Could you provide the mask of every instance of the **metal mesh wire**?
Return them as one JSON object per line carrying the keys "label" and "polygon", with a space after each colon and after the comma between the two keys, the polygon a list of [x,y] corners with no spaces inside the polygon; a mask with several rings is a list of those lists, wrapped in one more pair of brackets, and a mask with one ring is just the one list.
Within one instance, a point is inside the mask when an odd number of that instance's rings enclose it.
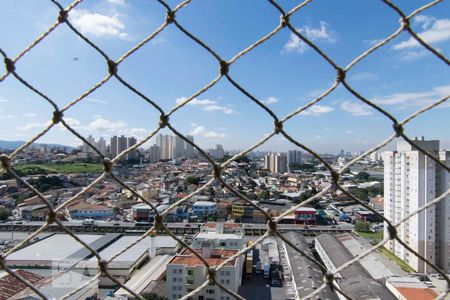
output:
{"label": "metal mesh wire", "polygon": [[[419,110],[403,120],[397,120],[394,116],[354,89],[346,80],[346,73],[356,65],[403,32],[407,32],[423,47],[448,66],[450,61],[444,55],[421,39],[410,26],[410,20],[415,16],[433,6],[439,4],[442,0],[433,1],[417,9],[408,16],[400,8],[388,0],[381,0],[384,4],[399,15],[399,29],[354,59],[345,67],[340,66],[312,41],[296,29],[290,22],[290,18],[313,0],[306,0],[287,12],[275,0],[268,0],[280,15],[280,24],[270,32],[228,60],[221,57],[210,47],[185,28],[176,19],[177,13],[189,5],[192,0],[185,0],[172,9],[164,0],[157,0],[167,11],[165,21],[152,33],[116,60],[112,59],[100,48],[73,26],[68,18],[72,9],[83,1],[77,0],[65,8],[55,0],[50,1],[60,9],[55,23],[13,58],[0,49],[5,65],[5,73],[0,76],[0,83],[9,76],[13,76],[26,87],[47,101],[54,109],[53,117],[50,124],[43,130],[9,155],[4,154],[0,156],[2,168],[11,174],[19,182],[28,188],[48,206],[49,212],[46,223],[20,243],[0,255],[0,267],[33,290],[38,296],[47,299],[34,285],[10,269],[6,263],[7,257],[44,231],[51,224],[56,223],[60,228],[90,251],[98,259],[99,273],[91,278],[89,282],[65,295],[63,299],[75,294],[101,276],[106,276],[137,298],[142,298],[110,274],[108,267],[109,262],[149,235],[152,230],[157,229],[163,230],[198,257],[208,270],[207,280],[196,289],[185,295],[182,299],[191,297],[210,284],[216,285],[236,299],[245,299],[221,284],[216,278],[217,272],[229,262],[246,253],[269,236],[277,236],[293,249],[306,256],[324,272],[323,284],[307,297],[311,297],[321,292],[326,286],[330,286],[348,298],[344,291],[340,290],[333,277],[343,269],[356,262],[382,246],[390,240],[395,240],[445,277],[447,284],[446,291],[438,297],[444,298],[449,292],[450,281],[445,272],[413,250],[397,236],[397,228],[411,217],[436,204],[450,194],[450,189],[437,198],[409,214],[397,223],[392,223],[363,201],[346,191],[339,183],[340,175],[350,166],[386,145],[394,139],[400,137],[431,159],[448,173],[450,169],[436,157],[415,143],[404,132],[405,125],[420,115],[447,101],[450,94]],[[273,37],[285,27],[315,51],[336,73],[335,81],[325,92],[283,118],[279,117],[259,99],[233,79],[228,71],[231,65],[260,45]],[[356,257],[332,272],[284,237],[277,229],[278,222],[296,209],[309,203],[328,192],[334,186],[340,191],[383,219],[388,227],[389,236],[362,254]],[[330,173],[332,182],[319,193],[286,211],[274,219],[244,195],[228,184],[221,176],[221,171],[231,163],[263,144],[275,135],[282,135],[293,144],[309,153],[323,163]],[[216,182],[221,184],[267,217],[267,231],[250,246],[241,250],[218,266],[211,267],[203,257],[168,229],[164,223],[164,217],[173,209]],[[200,147],[188,139],[170,124],[170,116],[221,80],[228,80],[231,84],[272,117],[274,124],[273,131],[254,145],[220,164],[215,161]],[[338,170],[333,169],[320,155],[290,135],[282,126],[289,120],[324,99],[341,85],[362,102],[372,107],[392,122],[393,134]],[[217,60],[218,72],[217,76],[186,99],[166,113],[157,103],[122,78],[118,69],[121,63],[162,32],[169,26],[174,26],[212,55]],[[115,163],[128,153],[136,149],[153,137],[163,128],[167,128],[186,142],[196,148],[209,162],[213,168],[213,178],[197,190],[173,204],[162,213],[158,213],[152,203],[143,197],[112,173]],[[108,260],[104,259],[57,219],[56,215],[69,204],[83,195],[107,176],[138,198],[151,206],[156,214],[154,226],[134,242]],[[103,159],[104,170],[102,174],[77,194],[54,209],[48,201],[38,190],[15,173],[10,162],[27,147],[44,135],[57,124],[61,124],[75,136],[88,145]],[[112,160],[106,157],[93,145],[64,120],[64,113],[113,78],[122,84],[145,101],[160,113],[160,120],[153,132],[138,143],[125,150]],[[25,55],[54,31],[58,26],[67,26],[75,34],[97,51],[105,59],[107,75],[96,84],[63,107],[58,107],[52,99],[30,83],[16,71],[15,67]]]}

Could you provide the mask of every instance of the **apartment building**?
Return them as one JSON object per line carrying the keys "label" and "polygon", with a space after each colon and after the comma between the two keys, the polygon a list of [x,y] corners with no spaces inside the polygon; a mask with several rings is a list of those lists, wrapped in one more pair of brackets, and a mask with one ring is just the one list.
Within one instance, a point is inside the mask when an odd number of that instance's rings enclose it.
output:
{"label": "apartment building", "polygon": [[[424,154],[404,141],[399,141],[396,151],[383,152],[384,168],[384,215],[394,223],[398,222],[410,213],[425,205],[441,195],[450,187],[450,176],[448,172]],[[450,197],[446,197],[437,205],[432,206],[408,219],[398,227],[398,236],[413,249],[444,270],[450,273]],[[384,246],[407,263],[418,272],[435,272],[432,268],[396,241],[390,241]],[[415,139],[415,143],[437,157],[443,162],[450,166],[450,151],[439,151],[439,141],[435,140],[426,141],[422,136],[421,140]],[[385,236],[388,235],[387,226],[385,226]]]}
{"label": "apartment building", "polygon": [[287,157],[285,153],[274,153],[266,155],[265,154],[264,161],[264,168],[268,170],[273,173],[284,173],[287,171],[288,167],[288,161]]}
{"label": "apartment building", "polygon": [[[185,249],[182,253],[175,256],[169,263],[166,270],[166,282],[167,296],[169,300],[173,300],[178,299],[202,285],[208,278],[208,271],[202,261],[189,250]],[[218,271],[217,275],[217,280],[224,286],[237,293],[242,278],[242,265],[238,259],[234,259]],[[238,253],[238,250],[214,249],[212,243],[205,242],[200,249],[196,250],[207,262],[212,267],[218,266],[228,258]],[[235,298],[223,291],[216,285],[208,285],[195,295],[195,299],[210,300],[230,300]]]}
{"label": "apartment building", "polygon": [[[243,248],[244,244],[242,227],[233,224],[219,223],[206,223],[199,233],[193,238],[192,247],[198,253],[207,261],[210,266],[217,266],[221,264],[228,258],[234,255]],[[207,279],[207,269],[199,258],[193,254],[190,250],[186,249],[182,253],[175,256],[167,266],[166,273],[166,286],[168,299],[178,299],[202,285]],[[241,283],[244,259],[242,255],[225,265],[217,274],[217,280],[224,286],[237,293],[239,287]],[[195,299],[208,300],[230,300],[234,298],[215,285],[209,285],[196,294]]]}

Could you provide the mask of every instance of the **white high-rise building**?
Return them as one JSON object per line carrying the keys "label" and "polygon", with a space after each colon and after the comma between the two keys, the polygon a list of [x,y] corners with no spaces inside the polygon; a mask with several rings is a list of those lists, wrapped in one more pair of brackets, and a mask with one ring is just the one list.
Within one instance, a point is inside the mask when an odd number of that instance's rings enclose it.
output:
{"label": "white high-rise building", "polygon": [[[85,153],[96,153],[93,148],[88,145],[87,143],[83,143],[82,148],[82,152]],[[88,142],[95,147],[96,146],[97,146],[95,139],[92,135],[89,135],[87,139]]]}
{"label": "white high-rise building", "polygon": [[[410,213],[427,204],[446,191],[450,186],[450,176],[448,172],[424,154],[403,140],[397,143],[397,151],[383,152],[384,168],[384,216],[395,224]],[[410,218],[398,227],[398,237],[418,253],[444,270],[450,273],[450,197],[446,197],[438,205],[432,206]],[[396,241],[390,241],[384,246],[387,248],[418,272],[436,272],[426,264]],[[422,136],[422,140],[414,140],[416,144],[430,152],[448,165],[450,165],[450,151],[439,151],[439,141],[425,141]],[[386,225],[384,235],[388,236],[388,230]]]}
{"label": "white high-rise building", "polygon": [[148,152],[149,154],[149,161],[150,163],[154,163],[159,161],[161,157],[160,152],[160,147],[156,145],[154,145],[150,147]]}
{"label": "white high-rise building", "polygon": [[106,144],[106,140],[102,137],[100,137],[97,143],[98,150],[104,155],[106,154],[107,145]]}
{"label": "white high-rise building", "polygon": [[285,173],[287,170],[287,157],[285,153],[271,153],[273,154],[269,154],[264,157],[264,167],[269,170],[273,173]]}
{"label": "white high-rise building", "polygon": [[160,149],[160,159],[165,160],[172,159],[173,157],[173,143],[174,137],[169,135],[165,135],[159,134],[156,138],[156,143],[155,143]]}
{"label": "white high-rise building", "polygon": [[224,156],[224,149],[222,145],[218,144],[215,149],[213,149],[209,150],[209,155],[214,159],[222,159]]}

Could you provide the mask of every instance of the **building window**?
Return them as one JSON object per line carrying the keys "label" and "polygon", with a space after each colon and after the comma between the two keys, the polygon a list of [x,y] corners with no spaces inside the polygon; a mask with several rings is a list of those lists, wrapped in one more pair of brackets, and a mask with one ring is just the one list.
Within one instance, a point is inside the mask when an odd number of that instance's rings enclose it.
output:
{"label": "building window", "polygon": [[207,294],[215,294],[215,290],[213,289],[208,289],[206,290]]}
{"label": "building window", "polygon": [[192,276],[193,276],[193,270],[188,270],[187,273],[187,275]]}

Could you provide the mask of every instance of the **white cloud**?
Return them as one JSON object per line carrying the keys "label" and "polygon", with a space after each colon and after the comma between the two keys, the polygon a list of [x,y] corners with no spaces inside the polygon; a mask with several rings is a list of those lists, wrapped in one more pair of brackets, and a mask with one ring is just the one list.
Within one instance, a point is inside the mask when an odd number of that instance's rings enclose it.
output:
{"label": "white cloud", "polygon": [[428,53],[427,50],[419,50],[417,51],[407,51],[401,54],[399,58],[397,58],[401,61],[411,61],[415,60],[424,56]]}
{"label": "white cloud", "polygon": [[81,10],[73,9],[70,13],[70,20],[75,27],[80,30],[80,32],[84,34],[93,35],[97,37],[105,36],[116,37],[126,39],[129,35],[124,31],[125,27],[123,22],[119,20],[119,16],[117,13],[111,16],[109,16],[97,13],[93,13],[87,10]]}
{"label": "white cloud", "polygon": [[22,116],[27,117],[35,117],[38,115],[34,113],[26,113]]}
{"label": "white cloud", "polygon": [[[324,41],[334,44],[337,40],[329,29],[329,24],[321,20],[319,28],[314,28],[306,25],[296,30],[312,41]],[[299,53],[303,53],[308,50],[309,46],[302,41],[295,34],[291,33],[289,41],[284,45],[284,50],[288,52],[295,51]]]}
{"label": "white cloud", "polygon": [[381,39],[370,39],[368,40],[367,40],[362,41],[370,46],[373,46],[377,44],[383,40]]}
{"label": "white cloud", "polygon": [[0,102],[8,102],[8,99],[4,98],[0,96]]}
{"label": "white cloud", "polygon": [[[214,105],[218,103],[217,101],[206,99],[201,100],[197,98],[193,98],[192,100],[187,103],[187,105],[197,106],[208,105]],[[181,97],[176,99],[176,103],[179,104],[183,102],[187,99],[189,98],[185,97]]]}
{"label": "white cloud", "polygon": [[368,106],[366,104],[349,101],[345,101],[341,103],[341,109],[350,113],[354,116],[365,116],[372,115],[373,113],[372,109]]}
{"label": "white cloud", "polygon": [[86,101],[94,103],[104,104],[108,104],[109,102],[104,100],[93,98],[86,98]]}
{"label": "white cloud", "polygon": [[278,103],[279,101],[279,99],[275,97],[271,96],[269,97],[263,101],[263,103],[268,105]]}
{"label": "white cloud", "polygon": [[69,126],[73,127],[77,127],[81,125],[80,121],[76,119],[69,117],[64,117],[63,119]]}
{"label": "white cloud", "polygon": [[22,130],[26,130],[39,129],[44,128],[50,125],[51,123],[52,122],[48,121],[44,123],[28,123],[22,126],[17,127],[17,129]]}
{"label": "white cloud", "polygon": [[[443,42],[449,40],[450,40],[450,19],[438,19],[424,15],[420,15],[414,18],[414,22],[422,24],[422,29],[424,30],[417,35],[425,41],[425,42],[430,44]],[[391,47],[396,50],[401,50],[415,48],[421,46],[412,36],[407,40],[399,43]]]}
{"label": "white cloud", "polygon": [[317,105],[313,105],[313,106],[302,112],[301,114],[308,115],[317,116],[328,113],[334,111],[334,108],[329,106]]}
{"label": "white cloud", "polygon": [[109,2],[113,4],[125,5],[123,4],[125,4],[125,0],[106,0]]}
{"label": "white cloud", "polygon": [[4,115],[6,114],[1,114],[0,117],[0,119],[12,119],[16,118],[16,116],[11,114],[8,114]]}
{"label": "white cloud", "polygon": [[144,128],[130,127],[129,128],[128,124],[122,121],[113,121],[106,119],[101,116],[95,116],[93,121],[86,126],[80,126],[79,128],[86,131],[90,133],[97,132],[102,134],[106,132],[112,134],[121,134],[131,136],[135,136],[138,138],[143,138],[146,134],[149,131]]}
{"label": "white cloud", "polygon": [[[230,105],[226,106],[220,106],[217,101],[208,99],[203,99],[193,98],[192,100],[187,103],[187,105],[196,106],[201,106],[203,111],[221,111],[225,113],[226,114],[231,114],[236,112],[231,108],[231,106]],[[186,97],[181,97],[176,99],[176,103],[179,104],[186,100],[188,98]]]}
{"label": "white cloud", "polygon": [[226,136],[226,134],[222,132],[217,132],[205,129],[204,126],[195,126],[190,133],[192,135],[197,136],[201,136],[208,139],[216,139],[225,138]]}
{"label": "white cloud", "polygon": [[346,132],[345,130],[345,133],[350,135],[354,133],[355,132],[351,130],[347,130]]}
{"label": "white cloud", "polygon": [[[410,106],[423,106],[431,104],[446,96],[450,95],[450,85],[440,86],[434,87],[431,91],[423,92],[396,93],[394,93],[386,96],[374,98],[373,100],[376,104],[387,105],[396,105],[403,108]],[[446,107],[450,105],[447,102],[445,106],[441,105],[441,107]]]}
{"label": "white cloud", "polygon": [[156,45],[161,44],[167,42],[167,39],[161,37],[159,38],[153,39],[151,42],[152,45]]}
{"label": "white cloud", "polygon": [[87,129],[91,131],[102,131],[113,132],[117,132],[126,128],[127,128],[127,124],[121,121],[118,121],[114,122],[103,118],[99,116],[87,126]]}
{"label": "white cloud", "polygon": [[357,81],[376,81],[378,80],[378,76],[376,74],[369,72],[359,72],[361,73],[356,73],[351,75],[349,78],[350,80]]}
{"label": "white cloud", "polygon": [[211,106],[206,106],[202,109],[205,111],[221,111],[225,113],[226,114],[231,114],[236,112],[231,108],[228,106],[210,105]]}

